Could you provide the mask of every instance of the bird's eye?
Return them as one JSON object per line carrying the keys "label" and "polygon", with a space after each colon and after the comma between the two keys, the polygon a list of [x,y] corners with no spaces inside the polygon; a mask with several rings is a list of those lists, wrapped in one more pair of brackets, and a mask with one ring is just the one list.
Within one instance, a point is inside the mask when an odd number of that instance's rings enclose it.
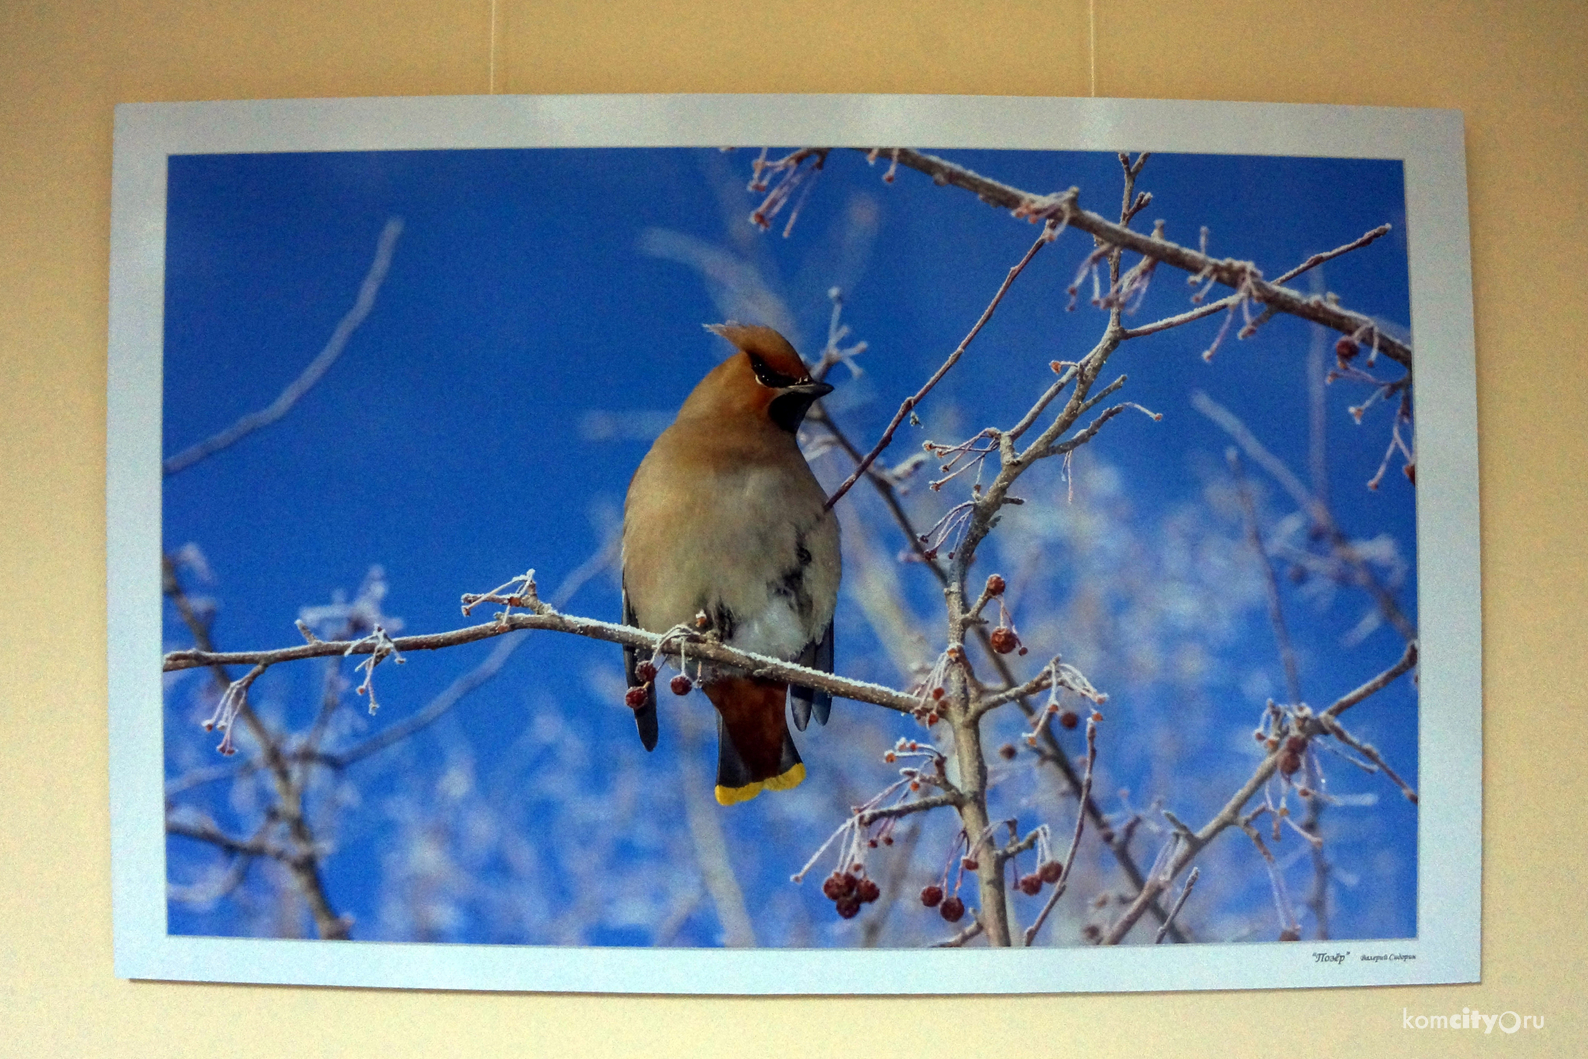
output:
{"label": "bird's eye", "polygon": [[773,369],[760,357],[752,353],[747,353],[753,371],[761,384],[770,388],[779,389],[790,387],[798,384],[799,380],[793,377],[780,373]]}

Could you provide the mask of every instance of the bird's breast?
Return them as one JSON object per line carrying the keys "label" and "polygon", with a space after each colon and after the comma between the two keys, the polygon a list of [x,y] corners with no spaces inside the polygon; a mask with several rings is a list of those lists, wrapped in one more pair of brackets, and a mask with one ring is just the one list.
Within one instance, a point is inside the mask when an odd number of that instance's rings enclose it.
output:
{"label": "bird's breast", "polygon": [[706,613],[725,641],[746,651],[792,658],[819,635],[833,614],[840,570],[837,520],[825,507],[825,494],[796,449],[792,461],[737,461],[730,464],[682,457],[663,438],[637,471],[626,503],[624,537],[624,580],[638,623],[658,632]]}

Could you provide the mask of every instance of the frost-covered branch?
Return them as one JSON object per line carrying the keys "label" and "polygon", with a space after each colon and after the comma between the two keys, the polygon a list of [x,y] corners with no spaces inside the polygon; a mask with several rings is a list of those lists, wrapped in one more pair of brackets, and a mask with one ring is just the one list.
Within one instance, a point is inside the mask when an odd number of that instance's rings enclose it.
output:
{"label": "frost-covered branch", "polygon": [[[674,632],[659,634],[624,625],[560,613],[543,602],[534,611],[504,614],[501,618],[444,632],[390,638],[393,647],[401,652],[441,650],[522,631],[538,630],[564,633],[643,649],[677,658],[682,646],[691,658],[736,667],[751,676],[817,688],[845,698],[909,713],[919,704],[914,697],[880,685],[846,678],[767,656],[743,652],[706,637]],[[196,648],[170,652],[164,658],[163,669],[168,672],[198,667],[236,665],[269,666],[312,658],[372,654],[377,644],[365,639],[353,641],[321,641],[268,650],[221,652]]]}
{"label": "frost-covered branch", "polygon": [[[1175,243],[1139,232],[1076,205],[1078,189],[1042,196],[993,180],[948,160],[908,148],[880,150],[898,163],[926,174],[938,184],[959,187],[973,192],[984,202],[1028,220],[1045,220],[1055,217],[1109,245],[1134,252],[1239,291],[1268,308],[1315,322],[1345,335],[1370,334],[1380,352],[1411,370],[1414,355],[1410,346],[1379,330],[1372,319],[1284,287],[1280,284],[1316,264],[1370,242],[1389,230],[1385,225],[1347,246],[1317,256],[1273,282],[1263,280],[1251,262],[1217,258]],[[874,154],[878,149],[862,149]]]}
{"label": "frost-covered branch", "polygon": [[1108,930],[1102,939],[1104,944],[1116,944],[1123,940],[1148,907],[1209,843],[1226,829],[1241,824],[1243,808],[1286,763],[1286,758],[1296,753],[1288,744],[1289,737],[1305,741],[1319,735],[1330,734],[1340,714],[1386,687],[1415,666],[1418,658],[1417,643],[1408,644],[1401,658],[1393,665],[1334,703],[1320,714],[1298,717],[1293,731],[1280,739],[1243,785],[1201,829],[1193,831],[1181,824],[1177,829],[1179,839],[1174,856],[1160,871],[1154,873],[1134,900]]}

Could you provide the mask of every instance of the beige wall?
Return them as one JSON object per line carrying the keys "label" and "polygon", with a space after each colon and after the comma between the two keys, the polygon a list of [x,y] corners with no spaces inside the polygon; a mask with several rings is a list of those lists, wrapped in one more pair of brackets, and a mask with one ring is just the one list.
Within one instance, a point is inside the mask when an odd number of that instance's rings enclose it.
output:
{"label": "beige wall", "polygon": [[[0,1054],[40,1056],[155,1055],[879,1055],[921,1050],[980,1055],[1223,1055],[1584,1054],[1588,845],[1583,826],[1588,548],[1582,544],[1588,388],[1582,369],[1588,236],[1582,195],[1588,183],[1588,6],[1578,2],[1096,0],[1096,87],[1099,95],[1438,106],[1466,111],[1476,300],[1485,585],[1485,773],[1484,984],[1468,987],[1181,995],[904,1000],[760,1000],[464,995],[130,983],[112,976],[108,866],[103,583],[103,468],[107,250],[112,107],[117,101],[488,92],[491,86],[492,0],[260,0],[227,4],[169,0],[3,0],[0,4]],[[1085,95],[1090,90],[1086,1],[806,0],[553,3],[497,0],[495,88],[512,92],[857,91]],[[1462,1009],[1544,1014],[1546,1030],[1504,1039],[1402,1031],[1400,1015]]]}

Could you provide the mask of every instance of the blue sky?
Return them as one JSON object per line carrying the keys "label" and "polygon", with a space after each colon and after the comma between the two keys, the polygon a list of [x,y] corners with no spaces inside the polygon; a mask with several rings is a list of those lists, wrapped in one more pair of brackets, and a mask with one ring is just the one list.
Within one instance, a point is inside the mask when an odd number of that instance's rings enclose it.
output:
{"label": "blue sky", "polygon": [[[218,601],[213,637],[223,650],[290,645],[300,610],[357,590],[373,564],[385,570],[385,607],[411,633],[459,627],[459,594],[489,589],[532,566],[548,592],[600,548],[649,439],[725,349],[700,325],[759,308],[813,360],[826,336],[830,287],[843,288],[845,320],[868,345],[858,379],[838,368],[830,406],[850,436],[868,446],[897,406],[963,337],[1036,230],[909,170],[887,185],[858,152],[834,152],[789,237],[748,225],[750,150],[487,150],[178,157],[170,160],[165,319],[165,452],[170,455],[270,402],[316,354],[350,305],[389,217],[405,225],[376,305],[333,368],[283,420],[167,481],[163,517],[166,550],[197,544],[214,579],[192,589]],[[316,793],[335,834],[326,887],[363,936],[405,937],[400,851],[452,811],[445,851],[467,886],[425,935],[458,940],[546,940],[533,924],[577,903],[573,847],[610,860],[613,891],[575,941],[653,944],[655,918],[676,904],[675,944],[719,944],[724,926],[709,904],[650,882],[666,866],[691,876],[679,755],[709,759],[711,739],[683,736],[710,708],[700,696],[664,703],[662,746],[646,756],[610,687],[620,662],[615,647],[541,634],[440,724]],[[1034,480],[1053,504],[1049,523],[1010,521],[1011,541],[978,566],[1036,556],[1019,622],[1037,657],[1063,650],[1083,594],[1111,615],[1079,650],[1094,684],[1113,693],[1102,756],[1137,808],[1157,798],[1189,819],[1204,818],[1254,763],[1232,738],[1282,686],[1266,607],[1232,596],[1226,613],[1185,616],[1163,656],[1202,659],[1174,679],[1119,646],[1140,601],[1164,594],[1121,573],[1198,566],[1162,552],[1214,526],[1227,437],[1188,403],[1202,389],[1241,416],[1275,453],[1306,478],[1311,325],[1281,317],[1203,362],[1217,319],[1125,344],[1108,367],[1131,377],[1123,394],[1165,417],[1121,416],[1075,460],[1073,501],[1054,468]],[[1388,221],[1392,235],[1322,270],[1343,304],[1409,330],[1403,185],[1399,162],[1158,155],[1139,182],[1155,198],[1136,226],[1165,218],[1167,238],[1195,246],[1205,225],[1211,254],[1254,260],[1269,277]],[[786,881],[842,817],[841,803],[888,783],[888,770],[860,751],[910,727],[861,704],[841,704],[833,727],[801,738],[811,778],[798,794],[766,797],[718,818],[763,943],[856,944],[858,926],[837,922],[813,885]],[[1064,293],[1091,240],[1072,231],[1041,254],[889,459],[1017,418],[1052,377],[1046,364],[1089,350],[1104,318]],[[1416,815],[1388,783],[1332,761],[1333,790],[1378,797],[1372,808],[1332,810],[1337,936],[1414,933]],[[1415,563],[1413,488],[1395,472],[1376,493],[1365,489],[1389,441],[1389,411],[1379,405],[1356,427],[1344,410],[1367,393],[1346,381],[1328,388],[1329,493],[1342,528]],[[1281,578],[1306,701],[1323,705],[1391,664],[1404,644],[1386,627],[1342,645],[1369,608],[1360,593]],[[1119,208],[1120,168],[1113,154],[944,152],[969,167],[1033,192],[1080,186],[1082,205],[1110,216]],[[350,694],[336,735],[347,742],[411,715],[492,649],[484,643],[381,668],[377,718]],[[1359,708],[1362,729],[1415,785],[1416,695],[1407,681]],[[198,680],[171,684],[166,735],[168,776],[216,762]],[[903,680],[871,613],[846,591],[839,613],[838,670],[898,684]],[[269,881],[259,876],[235,898],[200,907],[172,901],[172,931],[233,934],[257,929]],[[260,711],[295,728],[318,708],[320,668],[277,666],[254,689]],[[1262,919],[1268,879],[1244,837],[1224,837],[1248,884],[1229,883],[1221,916]],[[190,796],[226,826],[247,831],[261,795],[216,783]],[[1162,268],[1134,323],[1188,308],[1184,277]],[[919,567],[897,567],[901,598],[915,615],[935,615],[936,587]],[[598,576],[567,605],[569,611],[616,620],[616,582]],[[213,850],[172,838],[170,876],[186,883],[216,863]],[[1281,493],[1248,464],[1268,531],[1290,510]],[[945,818],[922,831],[917,870],[942,857],[953,829]],[[1068,831],[1072,808],[1032,796],[1021,817]],[[857,496],[861,535],[889,554],[901,544]],[[186,633],[168,612],[167,642],[186,647]],[[1298,893],[1311,869],[1292,860],[1287,870]],[[951,497],[915,490],[920,512]],[[830,485],[843,469],[830,459],[816,468]],[[1114,555],[1127,539],[1155,558]],[[470,845],[469,814],[491,835]],[[1416,617],[1410,576],[1398,599]],[[1210,908],[1208,937],[1225,928]]]}

